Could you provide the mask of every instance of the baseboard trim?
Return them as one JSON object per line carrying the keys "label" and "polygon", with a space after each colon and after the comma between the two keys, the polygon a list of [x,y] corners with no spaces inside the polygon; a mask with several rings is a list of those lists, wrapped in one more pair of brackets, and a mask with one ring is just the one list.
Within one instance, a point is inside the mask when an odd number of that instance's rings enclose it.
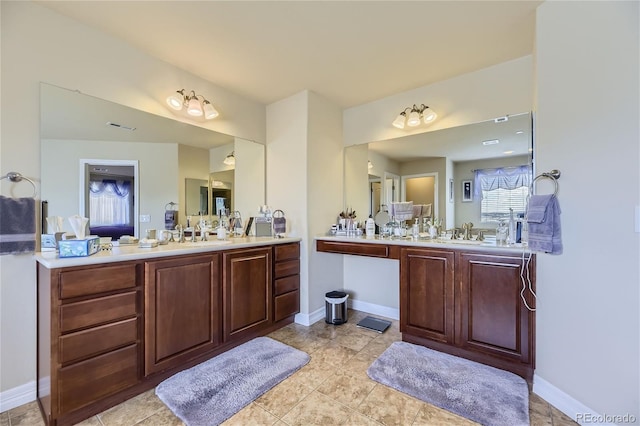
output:
{"label": "baseboard trim", "polygon": [[598,425],[615,426],[615,423],[609,422],[611,416],[600,415],[577,400],[539,376],[534,374],[533,383],[533,392],[535,393],[572,419],[581,425]]}
{"label": "baseboard trim", "polygon": [[305,314],[299,313],[295,315],[294,320],[295,323],[306,326],[310,326],[315,323],[325,318],[325,308],[321,308],[309,314]]}
{"label": "baseboard trim", "polygon": [[372,314],[377,315],[396,320],[399,320],[399,309],[370,303],[358,300],[350,299],[348,302],[348,306],[353,309],[359,311]]}
{"label": "baseboard trim", "polygon": [[35,401],[36,397],[36,381],[32,381],[27,383],[2,392],[0,392],[0,412],[4,412],[30,402]]}

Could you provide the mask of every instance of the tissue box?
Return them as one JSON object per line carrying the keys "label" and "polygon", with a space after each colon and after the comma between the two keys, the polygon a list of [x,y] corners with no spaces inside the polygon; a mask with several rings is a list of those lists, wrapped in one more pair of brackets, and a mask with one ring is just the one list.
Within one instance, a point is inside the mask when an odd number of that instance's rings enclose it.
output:
{"label": "tissue box", "polygon": [[62,240],[58,242],[59,254],[59,258],[70,257],[84,257],[92,255],[98,252],[100,247],[100,241],[99,237],[90,237],[92,238],[80,239]]}

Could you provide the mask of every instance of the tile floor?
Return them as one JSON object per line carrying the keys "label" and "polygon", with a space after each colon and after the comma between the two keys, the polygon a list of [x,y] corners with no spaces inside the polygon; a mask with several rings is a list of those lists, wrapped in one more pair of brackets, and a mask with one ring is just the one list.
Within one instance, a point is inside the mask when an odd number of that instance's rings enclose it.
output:
{"label": "tile floor", "polygon": [[[268,335],[270,337],[309,353],[311,357],[310,363],[250,404],[223,424],[228,426],[271,425],[279,426],[296,425],[470,425],[475,423],[404,394],[373,381],[366,376],[366,369],[390,344],[401,339],[397,320],[383,335],[356,327],[356,323],[368,314],[350,310],[348,323],[338,326],[328,325],[321,321],[309,327],[292,324]],[[155,395],[154,390],[150,390],[81,423],[82,426],[183,425]],[[560,426],[577,424],[554,407],[536,395],[530,394],[530,423],[536,426]],[[32,402],[0,414],[0,426],[35,426],[44,424],[36,403]]]}

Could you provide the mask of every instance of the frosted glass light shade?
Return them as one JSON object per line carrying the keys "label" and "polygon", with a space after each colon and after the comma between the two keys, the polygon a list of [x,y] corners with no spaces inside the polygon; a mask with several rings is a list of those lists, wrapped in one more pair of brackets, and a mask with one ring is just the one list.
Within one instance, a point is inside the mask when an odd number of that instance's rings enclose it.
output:
{"label": "frosted glass light shade", "polygon": [[428,108],[423,112],[423,120],[425,124],[429,124],[434,121],[437,117],[437,115],[432,109]]}
{"label": "frosted glass light shade", "polygon": [[166,101],[169,106],[173,109],[178,111],[182,109],[183,108],[184,98],[183,94],[179,92],[176,92],[171,95],[167,97]]}
{"label": "frosted glass light shade", "polygon": [[407,121],[407,125],[411,127],[414,127],[419,125],[421,120],[420,121],[420,116],[418,112],[414,110],[409,114]]}
{"label": "frosted glass light shade", "polygon": [[200,102],[197,98],[193,97],[189,100],[188,104],[187,113],[193,116],[202,116],[203,114],[202,106],[201,106]]}
{"label": "frosted glass light shade", "polygon": [[402,113],[397,116],[397,118],[393,121],[392,125],[397,128],[402,129],[404,129],[405,123],[405,117],[404,113]]}
{"label": "frosted glass light shade", "polygon": [[215,109],[211,103],[205,100],[203,109],[204,109],[204,117],[207,119],[212,119],[218,116],[219,114],[217,110]]}
{"label": "frosted glass light shade", "polygon": [[235,165],[235,157],[233,153],[232,153],[228,155],[227,156],[224,160],[223,163],[227,165]]}

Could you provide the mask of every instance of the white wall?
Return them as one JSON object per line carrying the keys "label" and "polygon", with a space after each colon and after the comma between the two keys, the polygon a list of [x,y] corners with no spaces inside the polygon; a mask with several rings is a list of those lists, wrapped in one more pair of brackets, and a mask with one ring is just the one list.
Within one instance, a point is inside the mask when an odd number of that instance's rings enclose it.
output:
{"label": "white wall", "polygon": [[[185,121],[183,117],[174,116],[164,102],[167,94],[180,88],[194,89],[210,98],[221,113],[220,118],[198,125],[217,131],[259,141],[265,141],[265,107],[229,92],[224,89],[151,57],[120,41],[53,12],[32,2],[15,2],[1,1],[1,94],[0,173],[15,171],[40,182],[40,103],[39,92],[40,82],[47,82],[160,115]],[[35,362],[36,347],[35,340],[35,263],[30,255],[0,256],[0,392],[19,387],[17,398],[34,398]],[[9,194],[15,185],[4,179],[0,185],[1,194]]]}
{"label": "white wall", "polygon": [[265,181],[265,146],[254,142],[238,138],[234,142],[234,149],[236,161],[235,168],[233,193],[234,191],[234,210],[239,211],[245,223],[250,216],[255,216],[259,211],[259,206],[265,203],[265,192],[266,188]]}
{"label": "white wall", "polygon": [[[267,170],[267,192],[266,203],[274,209],[280,209],[284,211],[287,219],[287,231],[290,236],[305,237],[309,228],[307,212],[308,195],[307,190],[307,167],[308,151],[307,140],[308,118],[308,92],[301,92],[290,97],[267,106],[267,137],[266,152],[268,165]],[[300,247],[301,279],[300,287],[301,297],[301,314],[309,314],[309,241],[303,240]]]}
{"label": "white wall", "polygon": [[559,199],[562,210],[562,232],[564,253],[558,256],[538,255],[537,367],[535,375],[565,394],[556,395],[534,385],[550,402],[562,403],[562,396],[568,396],[600,414],[616,415],[631,414],[640,419],[639,369],[640,281],[640,234],[634,231],[634,211],[640,203],[639,96],[639,2],[545,2],[538,8],[536,30],[537,101],[535,152],[538,172],[556,169],[561,171]]}
{"label": "white wall", "polygon": [[342,287],[342,260],[340,256],[315,252],[313,236],[327,231],[342,207],[343,194],[342,113],[336,106],[313,92],[304,91],[286,99],[267,106],[267,203],[273,208],[282,209],[286,215],[289,235],[302,237],[301,248],[301,311],[297,320],[304,323],[313,322],[312,314],[324,306],[324,293]]}

